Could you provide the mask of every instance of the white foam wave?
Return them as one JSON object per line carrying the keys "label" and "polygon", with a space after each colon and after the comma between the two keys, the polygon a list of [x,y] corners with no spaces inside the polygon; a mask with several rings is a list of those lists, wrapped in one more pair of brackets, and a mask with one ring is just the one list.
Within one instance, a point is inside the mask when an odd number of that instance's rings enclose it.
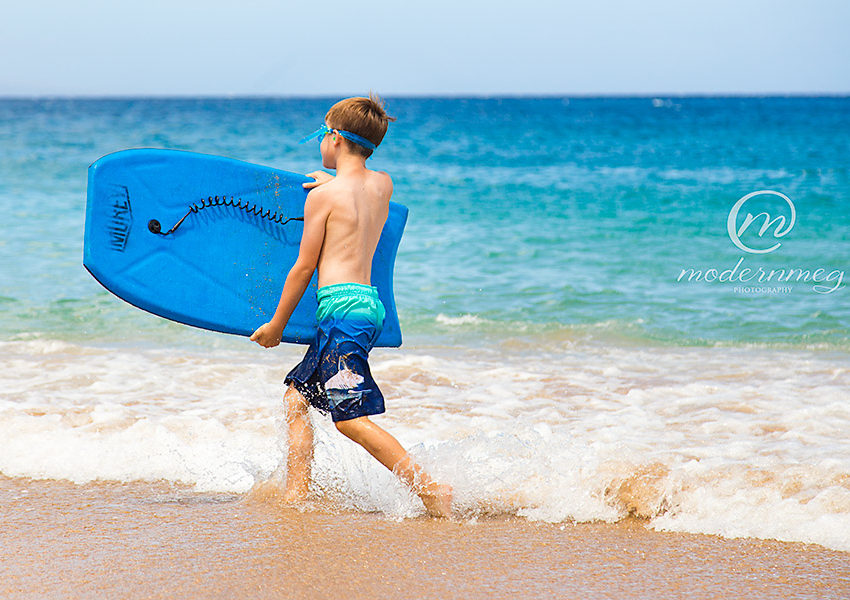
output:
{"label": "white foam wave", "polygon": [[440,324],[452,326],[459,326],[473,324],[481,324],[486,321],[477,315],[470,314],[466,314],[454,317],[439,313],[435,319]]}
{"label": "white foam wave", "polygon": [[[507,513],[542,521],[615,521],[630,514],[645,517],[657,529],[811,542],[850,552],[850,452],[844,438],[850,422],[846,391],[850,386],[850,357],[834,353],[723,348],[621,348],[590,344],[476,351],[429,348],[374,351],[372,369],[387,398],[388,412],[374,419],[394,434],[426,468],[455,487],[457,508],[466,516]],[[304,348],[288,346],[269,353],[252,347],[203,355],[160,349],[136,350],[83,346],[47,340],[0,343],[0,474],[69,481],[161,479],[191,483],[200,491],[244,492],[280,470],[285,440],[280,403],[282,377]],[[422,513],[418,500],[360,448],[336,432],[328,419],[315,413],[314,493],[348,506],[401,518]]]}

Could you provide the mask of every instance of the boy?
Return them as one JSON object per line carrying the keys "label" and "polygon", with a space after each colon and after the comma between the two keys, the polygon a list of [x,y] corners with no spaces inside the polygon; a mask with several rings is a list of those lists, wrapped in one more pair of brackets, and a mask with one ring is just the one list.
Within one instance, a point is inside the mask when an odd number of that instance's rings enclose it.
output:
{"label": "boy", "polygon": [[370,278],[372,259],[388,214],[392,183],[388,174],[367,169],[364,162],[384,138],[389,120],[378,97],[342,99],[327,112],[324,125],[309,138],[319,137],[323,167],[336,170],[335,178],[322,170],[309,174],[317,181],[303,184],[310,189],[305,204],[303,233],[298,257],[286,278],[279,304],[272,320],[255,330],[250,339],[267,348],[279,345],[286,324],[309,283],[314,270],[318,269],[318,331],[302,362],[287,375],[284,400],[289,436],[285,501],[294,502],[307,497],[314,438],[307,412],[308,403],[331,415],[337,429],[364,448],[386,467],[393,471],[418,494],[430,515],[444,517],[451,514],[451,487],[434,482],[391,435],[367,418],[385,411],[382,394],[372,378],[366,358],[381,330],[385,311]]}

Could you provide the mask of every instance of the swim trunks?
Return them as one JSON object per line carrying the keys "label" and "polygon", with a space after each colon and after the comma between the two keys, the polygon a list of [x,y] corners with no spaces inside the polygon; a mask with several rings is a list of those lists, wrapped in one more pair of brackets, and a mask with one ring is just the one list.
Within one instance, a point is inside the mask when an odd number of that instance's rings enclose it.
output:
{"label": "swim trunks", "polygon": [[316,314],[318,325],[316,334],[301,362],[287,374],[284,383],[293,385],[311,405],[324,412],[329,412],[334,422],[383,413],[385,409],[383,396],[371,375],[368,363],[368,355],[381,331],[386,311],[379,298],[376,287],[357,283],[344,283],[324,286],[317,290],[318,308]]}

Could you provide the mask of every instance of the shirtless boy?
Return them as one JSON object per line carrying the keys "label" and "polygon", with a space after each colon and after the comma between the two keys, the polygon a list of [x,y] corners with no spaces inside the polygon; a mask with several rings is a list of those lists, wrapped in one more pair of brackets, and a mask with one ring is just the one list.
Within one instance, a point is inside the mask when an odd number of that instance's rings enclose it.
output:
{"label": "shirtless boy", "polygon": [[307,497],[314,436],[308,416],[308,404],[330,414],[338,431],[360,445],[416,492],[430,515],[445,517],[451,514],[451,487],[434,482],[414,461],[395,438],[368,418],[385,411],[383,397],[371,375],[367,358],[381,330],[385,310],[371,281],[371,263],[388,213],[393,187],[389,174],[366,169],[365,161],[384,138],[389,120],[378,97],[352,97],[336,103],[327,112],[323,126],[309,138],[319,137],[323,167],[336,170],[336,177],[320,170],[309,175],[317,180],[303,185],[310,189],[305,204],[303,233],[298,257],[287,276],[276,312],[271,320],[257,329],[250,339],[267,348],[279,345],[286,324],[308,285],[314,271],[318,269],[318,330],[303,359],[286,377],[287,390],[284,399],[289,436],[284,501],[295,502]]}

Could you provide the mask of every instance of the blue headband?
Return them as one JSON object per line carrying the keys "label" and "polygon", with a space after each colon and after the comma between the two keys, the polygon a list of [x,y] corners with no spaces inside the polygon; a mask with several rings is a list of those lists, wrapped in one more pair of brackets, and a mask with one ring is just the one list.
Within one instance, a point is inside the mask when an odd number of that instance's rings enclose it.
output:
{"label": "blue headband", "polygon": [[300,140],[300,143],[305,143],[310,140],[327,134],[335,131],[340,134],[343,138],[347,139],[356,144],[360,145],[369,150],[373,150],[377,147],[375,144],[363,137],[352,132],[341,130],[336,130],[329,128],[327,125],[323,124],[316,131]]}

